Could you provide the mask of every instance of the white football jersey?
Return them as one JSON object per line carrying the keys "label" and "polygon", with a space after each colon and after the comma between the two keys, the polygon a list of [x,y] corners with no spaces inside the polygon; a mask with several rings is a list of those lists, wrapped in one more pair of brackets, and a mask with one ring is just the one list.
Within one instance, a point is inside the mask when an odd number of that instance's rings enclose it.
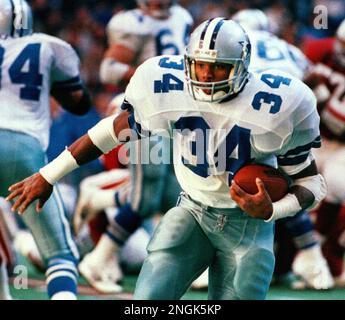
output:
{"label": "white football jersey", "polygon": [[44,150],[48,147],[49,139],[49,130],[51,121],[50,112],[50,92],[52,87],[59,88],[75,88],[80,87],[81,83],[79,75],[79,59],[73,48],[65,42],[57,38],[39,33],[19,38],[9,38],[0,39],[0,64],[1,68],[0,93],[0,128],[24,133],[33,136],[39,140]]}
{"label": "white football jersey", "polygon": [[187,43],[193,20],[188,11],[178,5],[171,7],[171,14],[169,18],[165,19],[156,19],[143,13],[141,9],[136,9],[120,12],[111,19],[107,27],[107,33],[109,45],[120,44],[136,52],[138,56],[135,64],[139,65],[147,59],[154,56],[166,54],[170,54],[175,55],[182,54]]}
{"label": "white football jersey", "polygon": [[252,73],[242,92],[228,101],[220,103],[212,103],[196,101],[190,96],[184,81],[183,56],[161,56],[150,59],[139,67],[126,89],[126,101],[123,106],[124,109],[134,107],[134,120],[129,123],[138,130],[148,130],[154,134],[166,130],[174,138],[175,172],[182,189],[194,199],[206,205],[222,208],[237,206],[229,195],[229,188],[233,175],[243,165],[255,162],[279,166],[289,174],[295,174],[310,164],[310,148],[320,146],[319,127],[319,118],[316,108],[316,100],[311,90],[298,79],[278,70],[267,70],[262,73]]}
{"label": "white football jersey", "polygon": [[289,73],[297,78],[302,79],[309,65],[308,60],[301,50],[296,47],[277,37],[271,33],[264,31],[248,31],[248,35],[251,43],[252,50],[249,70],[259,72],[268,69],[278,69]]}

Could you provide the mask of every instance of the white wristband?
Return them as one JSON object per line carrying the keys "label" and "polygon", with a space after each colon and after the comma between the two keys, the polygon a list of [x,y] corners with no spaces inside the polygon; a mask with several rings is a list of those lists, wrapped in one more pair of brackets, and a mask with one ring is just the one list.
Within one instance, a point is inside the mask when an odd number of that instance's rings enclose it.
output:
{"label": "white wristband", "polygon": [[39,170],[40,173],[47,182],[53,185],[61,178],[69,173],[79,167],[79,166],[75,159],[70,152],[67,148],[56,158],[45,166]]}
{"label": "white wristband", "polygon": [[310,176],[298,179],[293,182],[292,186],[300,186],[305,188],[309,191],[314,195],[314,201],[306,210],[310,210],[317,206],[325,197],[327,193],[327,186],[325,180],[321,174],[316,174],[318,175]]}
{"label": "white wristband", "polygon": [[297,198],[294,194],[289,193],[280,200],[279,201],[273,202],[273,212],[270,218],[263,221],[267,222],[270,222],[279,219],[294,215],[298,212],[302,210],[302,209],[299,202]]}

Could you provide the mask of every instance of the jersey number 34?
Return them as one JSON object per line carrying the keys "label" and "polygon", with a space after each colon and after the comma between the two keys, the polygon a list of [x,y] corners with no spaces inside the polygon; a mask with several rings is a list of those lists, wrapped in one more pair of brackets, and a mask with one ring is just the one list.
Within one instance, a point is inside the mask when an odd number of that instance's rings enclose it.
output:
{"label": "jersey number 34", "polygon": [[[211,128],[204,118],[199,116],[190,116],[186,117],[181,117],[175,124],[175,128],[181,131],[181,132],[189,142],[190,160],[182,156],[182,163],[196,174],[204,178],[208,177],[214,171],[226,171],[228,174],[228,180],[229,186],[235,173],[244,165],[252,161],[251,156],[251,147],[250,140],[251,130],[246,128],[241,127],[235,124],[227,134],[223,141],[219,145],[215,151],[210,153],[209,149]],[[263,105],[269,105],[269,113],[274,114],[279,113],[282,103],[282,99],[280,95],[271,92],[263,91],[259,91],[254,96],[251,105],[255,110],[260,111]],[[164,93],[173,90],[183,90],[183,82],[171,73],[164,73],[162,80],[154,81],[154,93]],[[268,74],[262,74],[261,79],[271,90],[278,89],[282,85],[289,86],[292,80],[278,75]],[[174,69],[183,70],[183,61],[172,61],[167,58],[162,58],[159,62],[160,67],[168,69]],[[213,154],[211,159],[210,154]],[[189,139],[193,136],[195,138]]]}

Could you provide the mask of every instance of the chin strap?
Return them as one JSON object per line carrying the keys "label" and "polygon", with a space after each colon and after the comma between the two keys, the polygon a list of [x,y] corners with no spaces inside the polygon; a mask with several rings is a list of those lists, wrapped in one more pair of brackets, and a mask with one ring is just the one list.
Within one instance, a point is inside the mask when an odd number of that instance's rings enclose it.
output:
{"label": "chin strap", "polygon": [[222,99],[226,94],[227,93],[223,91],[219,91],[213,94],[207,94],[200,88],[195,88],[195,89],[194,93],[196,98],[201,101],[210,102],[216,102],[222,100]]}

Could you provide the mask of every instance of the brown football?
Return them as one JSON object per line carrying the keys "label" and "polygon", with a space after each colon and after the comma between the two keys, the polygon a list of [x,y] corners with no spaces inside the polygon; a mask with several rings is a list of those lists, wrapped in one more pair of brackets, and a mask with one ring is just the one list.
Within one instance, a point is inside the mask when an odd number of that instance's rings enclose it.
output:
{"label": "brown football", "polygon": [[288,181],[284,175],[278,170],[268,165],[254,164],[249,165],[245,166],[238,170],[234,177],[235,182],[246,192],[252,194],[256,194],[258,191],[255,181],[257,177],[262,180],[269,195],[272,201],[273,202],[277,201],[284,197],[287,194],[289,186]]}

